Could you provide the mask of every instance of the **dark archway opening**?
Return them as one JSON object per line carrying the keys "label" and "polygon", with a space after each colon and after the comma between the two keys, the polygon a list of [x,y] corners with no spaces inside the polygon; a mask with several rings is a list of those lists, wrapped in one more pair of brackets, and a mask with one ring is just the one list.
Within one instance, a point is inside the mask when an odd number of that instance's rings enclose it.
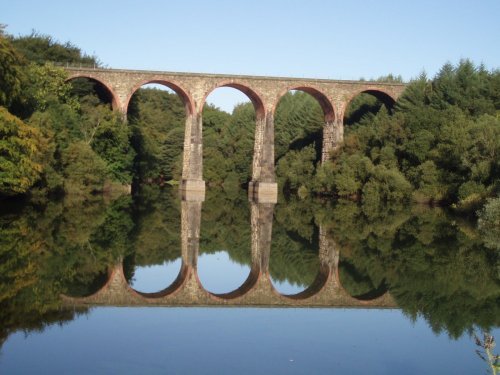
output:
{"label": "dark archway opening", "polygon": [[259,118],[263,118],[264,111],[262,103],[255,93],[248,88],[237,84],[232,84],[215,88],[207,97],[202,111],[203,125],[203,177],[208,187],[221,188],[228,192],[234,192],[241,188],[246,188],[247,184],[252,178],[252,171],[256,123]]}
{"label": "dark archway opening", "polygon": [[86,279],[82,279],[76,278],[70,283],[64,284],[65,290],[65,295],[72,297],[87,297],[94,294],[100,290],[104,286],[108,280],[109,275],[106,269]]}
{"label": "dark archway opening", "polygon": [[375,90],[367,90],[355,95],[347,105],[344,116],[344,124],[348,126],[355,125],[365,118],[369,118],[379,113],[382,109],[392,114],[395,102],[394,99],[384,92]]}
{"label": "dark archway opening", "polygon": [[71,94],[78,98],[80,102],[89,103],[93,103],[94,105],[101,104],[109,105],[111,109],[115,105],[113,95],[109,89],[102,83],[92,78],[80,77],[69,79],[72,87]]}
{"label": "dark archway opening", "polygon": [[323,132],[327,123],[334,123],[334,113],[332,105],[323,94],[314,89],[303,87],[299,87],[289,91],[279,99],[275,112],[275,153],[276,173],[278,180],[278,184],[285,193],[305,189],[306,182],[311,180],[317,165],[321,162],[323,149]]}
{"label": "dark archway opening", "polygon": [[188,110],[185,99],[170,87],[166,81],[159,83],[146,83],[136,90],[131,97],[127,109],[128,124],[132,132],[131,143],[136,155],[134,161],[134,178],[135,186],[142,183],[163,185],[168,184],[176,184],[180,182],[182,173],[182,164],[186,116]]}

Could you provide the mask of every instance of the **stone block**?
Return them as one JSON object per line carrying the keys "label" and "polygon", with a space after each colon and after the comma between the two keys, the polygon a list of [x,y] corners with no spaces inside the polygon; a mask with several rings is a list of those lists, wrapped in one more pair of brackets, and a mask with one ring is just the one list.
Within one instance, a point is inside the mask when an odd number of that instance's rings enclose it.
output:
{"label": "stone block", "polygon": [[195,180],[187,179],[182,181],[180,188],[181,194],[183,200],[192,201],[205,201],[205,181],[201,180]]}

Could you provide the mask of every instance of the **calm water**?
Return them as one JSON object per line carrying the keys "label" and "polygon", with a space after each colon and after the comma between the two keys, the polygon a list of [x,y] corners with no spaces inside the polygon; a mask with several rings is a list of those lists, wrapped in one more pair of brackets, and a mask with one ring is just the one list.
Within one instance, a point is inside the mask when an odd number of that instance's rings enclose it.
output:
{"label": "calm water", "polygon": [[498,252],[484,246],[472,223],[448,215],[444,210],[419,207],[368,208],[351,203],[336,204],[318,201],[281,201],[274,205],[249,203],[244,192],[208,191],[205,202],[181,202],[175,190],[146,187],[137,196],[84,202],[74,199],[0,207],[0,370],[1,374],[60,373],[83,374],[95,373],[228,374],[240,373],[343,374],[363,373],[386,374],[487,374],[488,364],[478,356],[474,335],[483,338],[483,331],[500,338],[500,265]]}

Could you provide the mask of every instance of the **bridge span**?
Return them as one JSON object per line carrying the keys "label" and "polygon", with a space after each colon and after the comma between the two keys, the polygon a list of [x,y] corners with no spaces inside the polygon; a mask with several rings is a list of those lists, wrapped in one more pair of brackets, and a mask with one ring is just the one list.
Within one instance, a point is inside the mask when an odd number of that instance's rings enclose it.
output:
{"label": "bridge span", "polygon": [[274,142],[274,113],[280,98],[291,90],[299,90],[309,93],[319,102],[324,114],[322,149],[322,161],[327,160],[331,152],[343,142],[344,124],[344,115],[349,104],[354,97],[362,93],[372,94],[389,106],[395,102],[405,89],[405,84],[377,82],[254,76],[146,71],[114,69],[99,69],[66,67],[69,80],[82,77],[94,80],[102,84],[109,91],[114,109],[126,115],[129,103],[134,92],[145,84],[154,83],[165,85],[177,93],[184,102],[186,112],[182,180],[181,189],[204,196],[205,184],[203,177],[202,111],[207,97],[214,89],[221,87],[229,87],[237,89],[247,95],[253,104],[256,114],[255,134],[252,172],[249,193],[261,201],[266,199],[270,202],[276,202],[277,186],[275,173]]}

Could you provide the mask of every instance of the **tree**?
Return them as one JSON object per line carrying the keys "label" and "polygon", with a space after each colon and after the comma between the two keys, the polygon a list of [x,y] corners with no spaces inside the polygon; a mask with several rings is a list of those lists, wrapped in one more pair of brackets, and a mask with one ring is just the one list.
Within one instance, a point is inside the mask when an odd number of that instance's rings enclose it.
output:
{"label": "tree", "polygon": [[67,74],[62,68],[59,68],[50,63],[45,63],[43,66],[32,63],[27,66],[26,73],[27,79],[23,86],[23,95],[25,99],[25,115],[28,116],[35,111],[45,111],[51,104],[58,103],[68,103],[73,109],[77,110],[79,105],[75,98],[71,96],[71,85],[66,82]]}
{"label": "tree", "polygon": [[29,126],[19,119],[11,114],[4,108],[0,106],[0,195],[10,196],[25,193],[29,190],[38,179],[42,170],[42,167],[37,160],[40,153],[39,146],[40,134],[36,128]]}
{"label": "tree", "polygon": [[[499,240],[500,236],[500,197],[495,198],[487,199],[487,202],[478,214],[479,217],[478,222],[478,227],[481,234],[484,239],[486,246],[497,251],[500,255],[500,244]],[[500,267],[499,270],[500,273]]]}
{"label": "tree", "polygon": [[24,62],[21,56],[7,39],[0,33],[0,105],[10,106],[15,99],[21,94],[21,88],[23,77],[23,68]]}
{"label": "tree", "polygon": [[64,189],[67,193],[84,197],[95,192],[102,191],[104,182],[108,176],[108,169],[106,164],[92,149],[87,143],[81,141],[70,144],[64,151],[62,156],[62,160],[64,171]]}
{"label": "tree", "polygon": [[54,40],[51,36],[45,35],[32,31],[31,35],[16,37],[10,37],[12,43],[16,49],[30,61],[40,65],[49,62],[77,64],[81,64],[95,66],[101,65],[95,56],[90,56],[84,53],[80,49],[69,42],[63,43]]}

